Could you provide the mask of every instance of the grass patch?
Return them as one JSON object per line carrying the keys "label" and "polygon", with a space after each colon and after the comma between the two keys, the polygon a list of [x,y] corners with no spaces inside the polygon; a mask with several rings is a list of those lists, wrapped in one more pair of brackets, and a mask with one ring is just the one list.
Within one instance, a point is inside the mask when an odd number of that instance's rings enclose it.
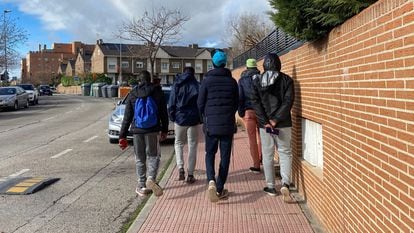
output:
{"label": "grass patch", "polygon": [[[118,232],[121,233],[126,233],[137,217],[148,201],[150,197],[150,195],[146,197],[143,200],[137,207],[134,211],[128,218],[122,226],[120,231]],[[161,171],[158,176],[157,182],[161,182],[160,181],[164,176],[167,170],[174,158],[173,154],[172,153],[171,157],[166,163]]]}

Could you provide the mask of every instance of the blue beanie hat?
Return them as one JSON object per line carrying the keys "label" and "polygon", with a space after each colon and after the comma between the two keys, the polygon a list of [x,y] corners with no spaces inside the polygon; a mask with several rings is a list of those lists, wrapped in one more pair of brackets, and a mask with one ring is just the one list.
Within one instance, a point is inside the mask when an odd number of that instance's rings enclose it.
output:
{"label": "blue beanie hat", "polygon": [[211,52],[212,58],[212,62],[215,67],[224,67],[226,64],[227,60],[227,56],[225,52],[223,50],[219,49],[216,49]]}

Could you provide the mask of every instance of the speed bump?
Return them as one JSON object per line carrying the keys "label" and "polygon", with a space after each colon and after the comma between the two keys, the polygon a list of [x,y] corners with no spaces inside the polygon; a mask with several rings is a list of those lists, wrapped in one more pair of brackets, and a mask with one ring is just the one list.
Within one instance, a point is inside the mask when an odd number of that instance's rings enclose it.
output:
{"label": "speed bump", "polygon": [[59,180],[61,178],[56,178],[34,177],[15,177],[17,178],[6,179],[5,181],[1,182],[0,183],[0,194],[21,195],[25,195],[34,193]]}

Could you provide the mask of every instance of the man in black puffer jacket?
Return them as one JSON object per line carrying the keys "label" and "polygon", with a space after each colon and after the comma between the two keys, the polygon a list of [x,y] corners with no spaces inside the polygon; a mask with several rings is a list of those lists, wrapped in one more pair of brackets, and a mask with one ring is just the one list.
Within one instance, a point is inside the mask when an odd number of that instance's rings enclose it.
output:
{"label": "man in black puffer jacket", "polygon": [[[160,160],[158,137],[161,130],[161,140],[165,140],[168,132],[168,121],[167,107],[164,95],[161,89],[155,86],[150,82],[151,74],[147,71],[142,71],[138,77],[138,84],[129,94],[126,100],[124,117],[121,126],[119,138],[119,146],[124,150],[128,145],[126,139],[126,135],[130,126],[132,126],[130,130],[133,134],[133,140],[136,165],[136,170],[138,177],[138,185],[135,192],[142,197],[149,194],[151,190],[157,196],[163,195],[163,190],[156,182],[156,176],[158,171]],[[135,105],[137,98],[149,97],[150,95],[157,105],[157,112],[158,118],[155,126],[148,128],[138,128],[135,123],[134,120]]]}
{"label": "man in black puffer jacket", "polygon": [[185,143],[188,142],[188,170],[187,183],[191,184],[195,182],[194,171],[196,163],[199,129],[199,125],[201,122],[197,104],[197,102],[199,91],[199,84],[194,75],[195,72],[193,67],[185,67],[182,74],[177,76],[171,90],[168,107],[168,112],[170,120],[174,122],[175,134],[175,149],[176,161],[179,172],[179,180],[185,180],[185,176],[183,154],[183,148]]}
{"label": "man in black puffer jacket", "polygon": [[274,152],[276,144],[279,153],[280,169],[282,180],[282,186],[280,190],[283,196],[284,201],[290,201],[289,187],[291,175],[292,158],[291,145],[291,129],[292,127],[291,112],[294,100],[294,86],[292,78],[281,72],[281,61],[276,53],[270,53],[265,56],[263,66],[265,72],[261,75],[254,77],[254,89],[253,100],[259,124],[262,148],[263,166],[265,176],[266,184],[264,191],[271,196],[276,196],[274,166]]}
{"label": "man in black puffer jacket", "polygon": [[[236,129],[235,120],[235,116],[238,106],[238,86],[236,80],[232,78],[231,71],[225,67],[227,59],[225,52],[221,50],[214,50],[211,52],[214,69],[207,72],[201,84],[198,100],[199,111],[203,119],[204,125],[206,157],[206,162],[207,178],[209,182],[208,192],[208,196],[211,202],[216,202],[220,199],[228,197],[228,192],[224,187],[228,174],[229,169],[233,135]],[[220,144],[220,154],[221,158],[219,172],[217,179],[215,177],[215,155]]]}

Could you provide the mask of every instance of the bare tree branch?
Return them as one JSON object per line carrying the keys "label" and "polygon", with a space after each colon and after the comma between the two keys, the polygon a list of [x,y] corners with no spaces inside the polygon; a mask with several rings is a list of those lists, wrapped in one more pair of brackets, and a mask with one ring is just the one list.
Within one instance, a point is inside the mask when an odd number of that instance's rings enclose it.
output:
{"label": "bare tree branch", "polygon": [[143,42],[146,46],[146,52],[151,64],[151,74],[154,75],[154,66],[156,53],[158,52],[159,47],[163,45],[176,43],[180,38],[180,34],[183,24],[190,19],[188,16],[184,15],[178,10],[170,10],[163,7],[159,8],[153,8],[151,12],[145,11],[144,15],[140,18],[131,20],[131,21],[122,25],[122,32],[127,34],[125,39]]}
{"label": "bare tree branch", "polygon": [[232,47],[235,56],[236,56],[253,47],[273,30],[273,27],[271,23],[266,23],[261,15],[247,13],[243,13],[243,14],[230,17],[228,21],[226,22],[227,26],[227,33],[224,39],[227,43],[229,47]]}

